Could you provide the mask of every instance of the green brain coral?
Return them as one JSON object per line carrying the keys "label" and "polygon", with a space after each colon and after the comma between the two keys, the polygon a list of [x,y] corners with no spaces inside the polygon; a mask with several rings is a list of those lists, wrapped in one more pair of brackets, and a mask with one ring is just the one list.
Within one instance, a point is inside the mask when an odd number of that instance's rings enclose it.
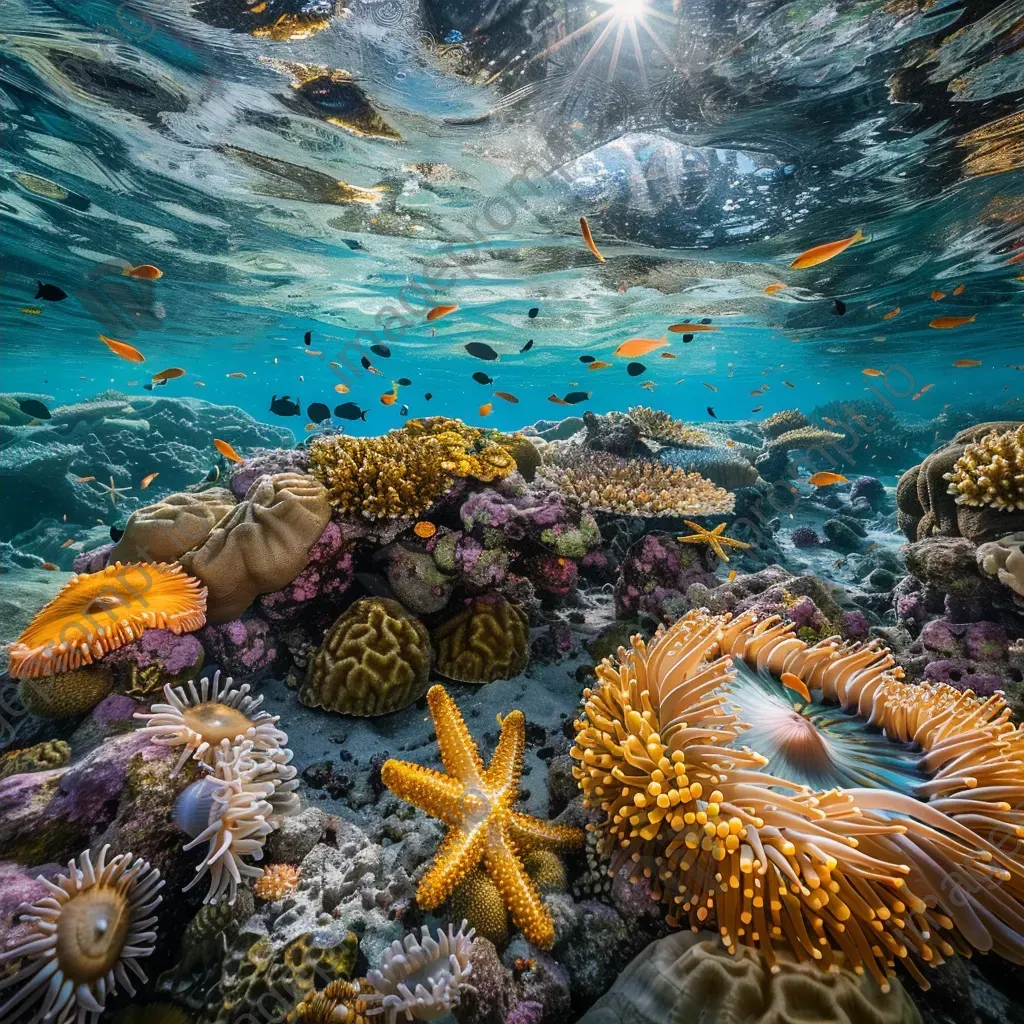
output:
{"label": "green brain coral", "polygon": [[437,627],[433,634],[436,656],[435,666],[438,673],[450,679],[469,683],[480,684],[514,677],[525,669],[529,658],[529,633],[527,616],[520,607],[496,595],[475,598],[461,611]]}
{"label": "green brain coral", "polygon": [[20,695],[25,706],[35,714],[47,718],[69,718],[85,714],[109,694],[112,688],[112,677],[109,670],[100,666],[91,666],[53,675],[21,680]]}
{"label": "green brain coral", "polygon": [[430,638],[425,627],[396,601],[377,598],[364,598],[356,602],[339,617],[327,632],[322,645],[309,662],[305,681],[299,692],[299,700],[308,706],[359,716],[383,715],[401,709],[422,696],[427,691],[431,662]]}

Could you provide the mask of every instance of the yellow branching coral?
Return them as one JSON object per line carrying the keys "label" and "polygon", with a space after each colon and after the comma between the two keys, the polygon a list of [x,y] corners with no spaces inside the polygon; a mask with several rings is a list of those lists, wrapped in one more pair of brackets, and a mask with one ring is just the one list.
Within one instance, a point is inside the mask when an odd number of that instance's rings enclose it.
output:
{"label": "yellow branching coral", "polygon": [[75,670],[140,637],[147,628],[162,628],[178,634],[194,631],[205,623],[206,589],[175,564],[116,562],[97,573],[71,576],[64,588],[37,615],[9,649],[10,673],[15,678],[34,678]]}
{"label": "yellow branching coral", "polygon": [[707,432],[697,427],[686,424],[663,411],[643,406],[635,406],[628,409],[629,416],[639,428],[641,435],[667,445],[690,448],[707,446],[711,444],[711,440]]}
{"label": "yellow branching coral", "polygon": [[537,847],[566,850],[583,845],[583,834],[579,829],[551,824],[515,810],[525,744],[525,718],[521,711],[512,711],[502,720],[500,739],[490,766],[485,769],[477,748],[454,701],[441,686],[433,686],[427,695],[445,773],[408,762],[389,760],[382,767],[381,780],[398,797],[448,824],[448,834],[417,889],[417,903],[426,911],[440,906],[480,862],[498,887],[516,925],[531,944],[549,949],[555,939],[552,918],[526,873],[521,858],[523,854]]}
{"label": "yellow branching coral", "polygon": [[956,503],[971,506],[988,506],[1007,511],[1024,510],[1024,423],[1018,427],[1001,433],[993,432],[968,445],[950,472],[943,476],[949,484],[948,493],[956,496]]}
{"label": "yellow branching coral", "polygon": [[470,477],[488,482],[505,476],[516,468],[515,460],[508,450],[455,420],[432,419],[412,421],[380,437],[358,438],[340,435],[319,438],[310,445],[310,463],[313,473],[327,488],[330,501],[342,514],[358,514],[370,520],[420,516],[445,495],[460,478]]}
{"label": "yellow branching coral", "polygon": [[559,457],[541,467],[540,473],[546,481],[566,495],[577,499],[587,508],[622,514],[649,517],[723,514],[734,511],[735,496],[697,473],[691,473],[643,459],[624,460],[601,452],[583,456]]}
{"label": "yellow branching coral", "polygon": [[[717,928],[727,948],[753,947],[773,966],[778,949],[830,970],[839,954],[859,972],[868,971],[885,990],[897,960],[926,988],[921,967],[976,948],[1024,964],[1024,733],[1013,726],[1001,695],[982,700],[944,685],[906,685],[890,653],[875,643],[846,645],[834,638],[809,646],[775,616],[759,622],[751,612],[735,620],[695,610],[645,644],[640,638],[598,667],[596,687],[584,691],[585,707],[572,753],[586,805],[604,813],[598,829],[613,872],[629,863],[632,879],[649,878],[654,896],[666,904],[670,924]],[[764,770],[769,758],[739,741],[742,733],[757,747],[773,746],[773,775]],[[801,688],[815,698],[801,706],[790,703]]]}

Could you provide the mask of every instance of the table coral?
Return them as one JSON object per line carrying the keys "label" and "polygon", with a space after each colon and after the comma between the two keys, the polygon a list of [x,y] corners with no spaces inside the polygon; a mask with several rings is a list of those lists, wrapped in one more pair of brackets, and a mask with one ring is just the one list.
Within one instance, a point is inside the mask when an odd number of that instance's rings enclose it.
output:
{"label": "table coral", "polygon": [[304,683],[299,692],[299,699],[303,704],[341,713],[365,716],[389,714],[420,698],[427,689],[432,656],[429,635],[425,627],[396,601],[380,598],[364,598],[354,603],[329,629],[320,648],[310,661]]}
{"label": "table coral", "polygon": [[799,409],[786,409],[775,413],[758,422],[759,430],[769,438],[776,438],[782,434],[795,430],[810,426],[808,419]]}
{"label": "table coral", "polygon": [[435,649],[435,667],[438,673],[450,679],[477,684],[489,683],[495,680],[513,678],[525,669],[529,659],[529,633],[527,617],[521,608],[497,595],[477,598],[466,604],[464,608],[435,629],[432,637]]}
{"label": "table coral", "polygon": [[417,901],[425,911],[440,906],[474,867],[481,862],[503,895],[514,922],[527,939],[539,948],[549,948],[555,939],[552,918],[526,873],[519,855],[537,847],[569,850],[583,845],[583,834],[579,829],[551,824],[513,810],[522,769],[526,721],[521,711],[512,711],[502,720],[500,740],[490,766],[485,769],[475,744],[455,703],[441,686],[434,686],[427,694],[445,773],[414,764],[389,759],[382,768],[382,781],[397,796],[447,823],[448,835],[418,886]]}
{"label": "table coral", "polygon": [[705,430],[685,423],[660,410],[646,407],[641,405],[628,408],[628,415],[639,428],[641,436],[648,437],[664,444],[687,448],[692,447],[701,447],[710,445],[711,439]]}

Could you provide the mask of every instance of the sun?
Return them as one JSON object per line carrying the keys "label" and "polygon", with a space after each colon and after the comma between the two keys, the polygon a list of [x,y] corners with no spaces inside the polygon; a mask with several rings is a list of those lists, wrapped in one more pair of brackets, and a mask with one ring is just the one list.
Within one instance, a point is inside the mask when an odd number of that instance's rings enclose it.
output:
{"label": "sun", "polygon": [[613,21],[626,22],[633,22],[642,17],[647,6],[647,0],[606,0]]}

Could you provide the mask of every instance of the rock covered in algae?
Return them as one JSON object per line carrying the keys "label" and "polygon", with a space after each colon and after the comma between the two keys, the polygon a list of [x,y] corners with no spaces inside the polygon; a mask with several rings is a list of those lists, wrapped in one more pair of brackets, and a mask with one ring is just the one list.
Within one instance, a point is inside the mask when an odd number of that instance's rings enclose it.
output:
{"label": "rock covered in algae", "polygon": [[202,544],[183,554],[179,560],[189,574],[200,579],[208,589],[207,621],[215,625],[238,618],[260,594],[277,591],[293,581],[306,566],[310,549],[320,537],[330,518],[331,510],[324,487],[311,477],[303,474],[286,473],[259,477],[248,490],[244,499],[219,522]]}
{"label": "rock covered in algae", "polygon": [[10,776],[58,768],[68,763],[71,757],[71,750],[69,744],[62,740],[51,740],[41,742],[26,748],[9,751],[0,757],[0,781]]}
{"label": "rock covered in algae", "polygon": [[436,656],[436,671],[449,679],[478,684],[512,678],[525,669],[529,658],[529,633],[527,616],[520,607],[497,595],[488,595],[472,600],[459,612],[436,628],[433,634]]}
{"label": "rock covered in algae", "polygon": [[787,1024],[801,1019],[819,1024],[920,1024],[921,1017],[899,980],[891,979],[889,992],[883,994],[872,979],[842,967],[837,974],[828,974],[807,963],[795,963],[788,954],[778,953],[781,970],[775,975],[766,968],[757,953],[743,946],[735,957],[722,947],[716,936],[706,933],[678,932],[654,942],[627,966],[611,988],[580,1019],[579,1024],[690,1024],[699,1020],[703,1024]]}
{"label": "rock covered in algae", "polygon": [[429,635],[425,627],[393,599],[365,598],[354,603],[327,632],[322,645],[310,661],[305,681],[299,692],[299,700],[308,706],[359,716],[373,716],[391,713],[420,698],[427,691],[432,656]]}
{"label": "rock covered in algae", "polygon": [[221,488],[212,488],[203,492],[170,494],[157,502],[134,511],[129,517],[122,536],[111,552],[108,561],[135,562],[139,561],[170,562],[178,560],[181,555],[204,542],[214,527],[237,504],[231,491]]}

